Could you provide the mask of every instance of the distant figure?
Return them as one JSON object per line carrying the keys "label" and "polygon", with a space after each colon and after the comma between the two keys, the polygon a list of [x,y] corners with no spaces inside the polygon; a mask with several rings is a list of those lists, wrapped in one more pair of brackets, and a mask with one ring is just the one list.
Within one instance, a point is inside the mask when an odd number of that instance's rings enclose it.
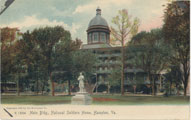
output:
{"label": "distant figure", "polygon": [[82,93],[85,92],[84,89],[84,77],[81,72],[80,75],[78,78],[80,91],[78,92]]}

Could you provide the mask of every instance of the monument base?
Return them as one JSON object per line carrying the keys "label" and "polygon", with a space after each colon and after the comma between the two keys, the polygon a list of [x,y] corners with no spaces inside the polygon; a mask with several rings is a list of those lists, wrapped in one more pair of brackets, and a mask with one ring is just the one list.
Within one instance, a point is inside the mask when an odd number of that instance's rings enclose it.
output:
{"label": "monument base", "polygon": [[75,96],[72,97],[72,101],[71,104],[76,105],[90,105],[92,103],[92,99],[87,92],[80,92],[82,93],[78,92]]}

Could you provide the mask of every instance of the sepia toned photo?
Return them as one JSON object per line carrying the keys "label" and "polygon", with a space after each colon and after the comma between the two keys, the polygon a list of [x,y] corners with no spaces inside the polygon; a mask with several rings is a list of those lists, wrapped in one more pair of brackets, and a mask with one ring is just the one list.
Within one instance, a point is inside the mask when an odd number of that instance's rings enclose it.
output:
{"label": "sepia toned photo", "polygon": [[75,0],[0,0],[0,23],[1,67],[1,77],[0,86],[1,90],[0,119],[3,120],[189,120],[190,118],[190,1],[186,0],[183,1],[177,0]]}

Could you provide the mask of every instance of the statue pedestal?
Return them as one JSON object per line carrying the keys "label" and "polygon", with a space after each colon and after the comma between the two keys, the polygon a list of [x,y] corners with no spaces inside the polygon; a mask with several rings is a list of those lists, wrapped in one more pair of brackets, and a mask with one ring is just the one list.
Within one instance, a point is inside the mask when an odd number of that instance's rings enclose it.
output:
{"label": "statue pedestal", "polygon": [[74,96],[73,95],[72,100],[71,104],[76,105],[90,105],[92,103],[92,99],[87,92],[79,92]]}

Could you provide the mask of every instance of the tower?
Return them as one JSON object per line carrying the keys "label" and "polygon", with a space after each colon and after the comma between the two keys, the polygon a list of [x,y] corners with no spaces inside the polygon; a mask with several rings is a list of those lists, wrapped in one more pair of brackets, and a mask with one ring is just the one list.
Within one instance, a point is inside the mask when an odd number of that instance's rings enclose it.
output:
{"label": "tower", "polygon": [[108,26],[107,22],[101,15],[101,9],[98,7],[96,10],[96,15],[89,23],[87,31],[87,43],[88,45],[95,44],[105,44],[105,43],[109,44],[110,34],[109,26]]}

